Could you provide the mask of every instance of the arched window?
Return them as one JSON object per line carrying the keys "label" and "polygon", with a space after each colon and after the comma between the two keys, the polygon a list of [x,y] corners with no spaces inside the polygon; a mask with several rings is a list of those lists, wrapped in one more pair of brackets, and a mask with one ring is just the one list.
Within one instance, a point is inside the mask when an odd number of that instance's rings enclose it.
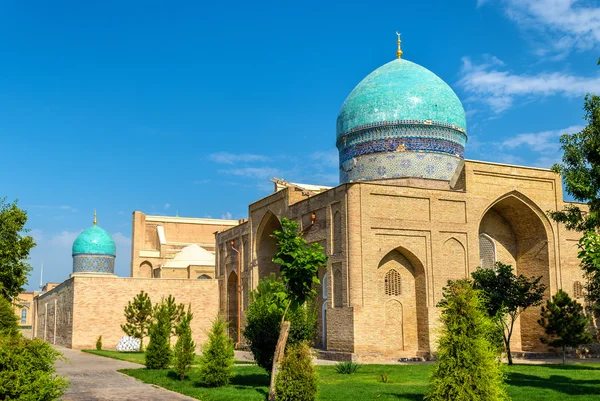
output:
{"label": "arched window", "polygon": [[386,273],[385,278],[385,294],[388,296],[399,296],[401,293],[401,278],[399,273],[395,269],[391,269]]}
{"label": "arched window", "polygon": [[21,324],[25,324],[27,321],[27,311],[24,307],[21,311]]}
{"label": "arched window", "polygon": [[208,275],[205,274],[198,276],[198,279],[210,279],[212,278]]}
{"label": "arched window", "polygon": [[342,290],[342,274],[340,269],[339,268],[335,270],[333,279],[334,279],[333,285],[334,287],[334,307],[342,307],[343,305]]}
{"label": "arched window", "polygon": [[480,257],[480,267],[486,269],[490,269],[495,270],[496,256],[496,247],[494,241],[491,237],[486,234],[482,233],[479,237]]}
{"label": "arched window", "polygon": [[573,295],[575,299],[583,298],[583,287],[580,281],[575,281],[573,287]]}

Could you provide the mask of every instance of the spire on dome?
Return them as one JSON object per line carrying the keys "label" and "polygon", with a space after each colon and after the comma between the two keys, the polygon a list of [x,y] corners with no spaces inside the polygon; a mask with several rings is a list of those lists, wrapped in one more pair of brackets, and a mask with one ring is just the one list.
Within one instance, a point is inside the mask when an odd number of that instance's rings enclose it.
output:
{"label": "spire on dome", "polygon": [[398,59],[400,59],[403,54],[403,53],[401,49],[401,41],[400,36],[401,34],[396,31],[396,33],[398,37],[397,42],[398,48],[396,54]]}
{"label": "spire on dome", "polygon": [[94,208],[94,216],[93,225],[96,226],[97,224],[97,220],[96,211]]}

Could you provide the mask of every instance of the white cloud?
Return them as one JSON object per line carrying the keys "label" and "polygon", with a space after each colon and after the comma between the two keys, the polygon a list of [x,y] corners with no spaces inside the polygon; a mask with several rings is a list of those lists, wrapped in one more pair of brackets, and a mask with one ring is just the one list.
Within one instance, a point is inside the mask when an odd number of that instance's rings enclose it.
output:
{"label": "white cloud", "polygon": [[[600,44],[600,8],[594,2],[573,0],[502,0],[497,2],[503,7],[505,15],[519,26],[529,37],[535,48],[535,53],[540,56],[550,56],[555,59],[561,59],[567,56],[573,48],[580,51],[592,49]],[[477,8],[492,2],[488,0],[477,0]]]}
{"label": "white cloud", "polygon": [[277,168],[267,167],[242,167],[244,168],[239,168],[223,170],[220,170],[221,173],[233,175],[237,176],[254,178],[259,179],[269,179],[276,175],[280,172]]}
{"label": "white cloud", "polygon": [[590,77],[582,77],[563,72],[541,73],[536,75],[522,74],[517,74],[498,68],[505,66],[502,61],[492,56],[487,56],[482,64],[474,64],[469,57],[462,57],[463,64],[461,70],[461,78],[458,83],[468,95],[467,102],[482,102],[498,114],[510,108],[515,98],[535,98],[560,95],[571,97],[576,96],[582,96],[589,92],[600,92],[600,76]]}
{"label": "white cloud", "polygon": [[224,164],[248,163],[269,161],[269,158],[263,155],[243,153],[237,154],[226,152],[218,152],[208,155],[209,159],[217,163]]}
{"label": "white cloud", "polygon": [[232,219],[232,214],[229,212],[227,212],[221,215],[222,220],[223,219]]}
{"label": "white cloud", "polygon": [[334,148],[326,151],[319,151],[312,153],[311,158],[321,164],[327,167],[333,167],[337,168],[339,161],[339,154],[337,149]]}
{"label": "white cloud", "polygon": [[171,206],[171,204],[169,203],[165,203],[164,208],[164,210],[168,210]]}
{"label": "white cloud", "polygon": [[526,146],[533,151],[542,153],[557,152],[560,146],[558,140],[562,134],[579,132],[585,127],[577,125],[560,130],[553,130],[534,133],[522,133],[507,139],[502,142],[502,146],[511,149],[525,145]]}
{"label": "white cloud", "polygon": [[59,247],[64,246],[71,246],[77,237],[82,231],[64,231],[51,237],[48,242],[50,245]]}

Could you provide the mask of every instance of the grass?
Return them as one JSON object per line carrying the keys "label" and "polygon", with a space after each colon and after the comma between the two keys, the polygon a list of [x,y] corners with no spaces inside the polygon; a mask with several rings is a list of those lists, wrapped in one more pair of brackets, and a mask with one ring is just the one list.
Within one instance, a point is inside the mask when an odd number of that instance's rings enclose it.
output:
{"label": "grass", "polygon": [[[422,400],[427,389],[428,377],[433,365],[416,364],[414,365],[362,365],[359,371],[351,375],[336,373],[335,366],[318,366],[319,384],[319,400],[400,400],[411,401]],[[507,391],[514,401],[556,401],[560,400],[589,401],[600,399],[600,364],[572,364],[565,367],[561,365],[516,365],[506,368]],[[167,370],[126,369],[120,371],[147,383],[154,384],[204,401],[239,400],[264,400],[268,391],[269,377],[264,370],[256,366],[238,366],[234,369],[236,375],[228,387],[214,389],[203,387],[195,368],[186,380],[180,382],[174,372]],[[381,383],[381,374],[388,374],[388,383]]]}
{"label": "grass", "polygon": [[[84,352],[100,356],[107,357],[140,364],[145,366],[145,359],[144,352],[124,352],[108,350],[98,350],[91,349],[87,350],[81,350]],[[236,361],[236,364],[255,365],[255,362],[251,361]],[[199,356],[196,354],[194,362],[198,363]]]}

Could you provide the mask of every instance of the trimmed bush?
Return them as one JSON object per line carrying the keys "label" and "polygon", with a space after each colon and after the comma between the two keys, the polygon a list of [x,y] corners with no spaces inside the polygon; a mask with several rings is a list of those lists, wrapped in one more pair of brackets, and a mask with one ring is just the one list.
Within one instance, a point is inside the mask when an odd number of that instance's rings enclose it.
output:
{"label": "trimmed bush", "polygon": [[211,329],[208,334],[208,341],[203,345],[199,371],[201,378],[207,387],[219,387],[226,386],[233,376],[234,358],[234,351],[233,340],[227,335],[228,325],[220,314],[213,322]]}
{"label": "trimmed bush", "polygon": [[192,331],[190,325],[193,315],[191,312],[191,305],[187,312],[182,315],[180,324],[178,326],[176,332],[178,338],[174,348],[173,360],[174,368],[182,381],[185,377],[185,374],[189,372],[195,356],[195,344],[192,338]]}
{"label": "trimmed bush", "polygon": [[448,287],[444,288],[444,298],[437,306],[442,308],[441,316],[442,330],[437,353],[437,361],[430,380],[430,388],[426,400],[433,401],[445,401],[450,400],[457,401],[486,400],[495,401],[507,398],[504,388],[503,377],[495,346],[490,343],[489,337],[494,325],[485,310],[482,295],[479,291],[473,289],[470,283],[466,279],[448,283]]}
{"label": "trimmed bush", "polygon": [[60,398],[69,386],[69,381],[55,373],[55,363],[57,359],[62,359],[62,354],[54,349],[47,343],[39,339],[31,340],[25,338],[19,334],[0,334],[0,400],[44,400],[48,401]]}
{"label": "trimmed bush", "polygon": [[102,336],[99,336],[96,342],[96,350],[102,350]]}
{"label": "trimmed bush", "polygon": [[357,363],[349,361],[345,361],[337,364],[335,368],[337,373],[342,374],[351,374],[355,373],[359,370],[361,365]]}
{"label": "trimmed bush", "polygon": [[275,385],[277,397],[277,401],[312,401],[317,399],[317,381],[316,372],[312,362],[311,349],[307,342],[302,342],[298,344],[290,345],[286,350],[285,356],[281,366],[281,370],[277,376]]}
{"label": "trimmed bush", "polygon": [[18,333],[18,319],[13,310],[12,303],[0,295],[0,333],[5,333],[9,334]]}
{"label": "trimmed bush", "polygon": [[[274,354],[279,334],[282,317],[288,302],[287,298],[280,298],[275,294],[281,294],[284,290],[284,285],[281,279],[272,274],[259,282],[257,289],[250,294],[251,301],[246,313],[247,324],[243,333],[258,365],[270,373],[272,368]],[[316,335],[317,312],[314,306],[314,302],[309,301],[308,304],[293,311],[288,311],[287,318],[291,325],[287,344],[297,344],[303,341],[312,342]]]}
{"label": "trimmed bush", "polygon": [[166,369],[170,364],[172,356],[170,345],[171,324],[169,311],[166,303],[164,300],[154,308],[154,320],[150,323],[149,332],[149,343],[145,352],[146,368],[151,369]]}

